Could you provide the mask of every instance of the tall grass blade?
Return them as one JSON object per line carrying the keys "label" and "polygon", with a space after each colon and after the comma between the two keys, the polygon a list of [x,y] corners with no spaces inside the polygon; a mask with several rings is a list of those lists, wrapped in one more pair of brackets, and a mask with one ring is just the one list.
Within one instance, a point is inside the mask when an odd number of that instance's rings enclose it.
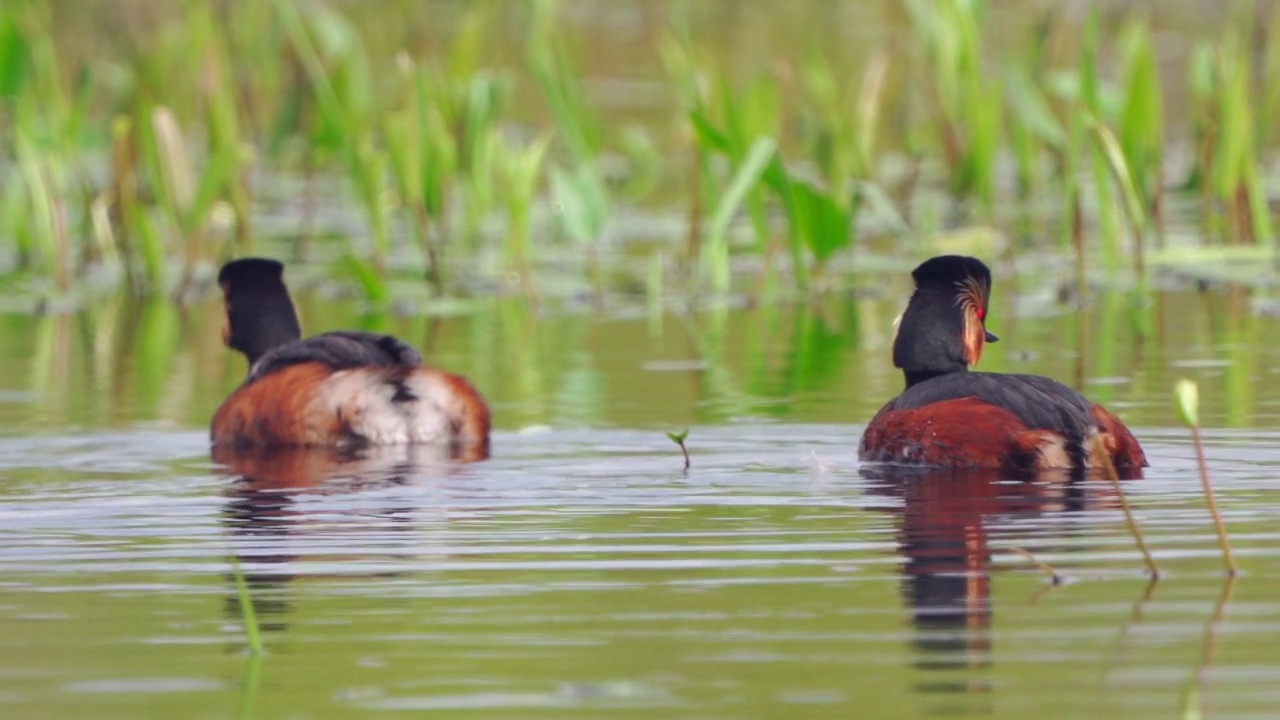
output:
{"label": "tall grass blade", "polygon": [[711,286],[717,293],[727,293],[730,285],[730,272],[728,234],[729,223],[775,157],[777,142],[771,138],[763,137],[756,139],[751,145],[742,164],[737,168],[727,189],[717,204],[711,217],[707,243],[704,247],[702,262],[704,273],[710,276]]}
{"label": "tall grass blade", "polygon": [[1097,140],[1102,156],[1106,159],[1116,183],[1122,194],[1133,231],[1133,254],[1136,272],[1139,278],[1143,278],[1145,273],[1144,250],[1144,243],[1148,225],[1148,216],[1140,194],[1140,187],[1130,167],[1120,142],[1110,130],[1091,115],[1086,119]]}
{"label": "tall grass blade", "polygon": [[1154,213],[1161,207],[1164,136],[1163,98],[1154,44],[1145,23],[1136,23],[1129,29],[1125,56],[1126,74],[1118,140],[1130,170],[1136,193],[1150,213]]}
{"label": "tall grass blade", "polygon": [[[1083,31],[1078,67],[1078,78],[1081,106],[1075,111],[1087,129],[1090,124],[1089,118],[1101,118],[1105,116],[1101,98],[1101,81],[1097,68],[1097,50],[1100,19],[1095,7],[1090,12]],[[1089,153],[1091,177],[1098,215],[1098,224],[1102,237],[1104,262],[1109,270],[1114,271],[1120,266],[1120,250],[1116,214],[1109,199],[1108,162],[1103,149],[1095,145]]]}

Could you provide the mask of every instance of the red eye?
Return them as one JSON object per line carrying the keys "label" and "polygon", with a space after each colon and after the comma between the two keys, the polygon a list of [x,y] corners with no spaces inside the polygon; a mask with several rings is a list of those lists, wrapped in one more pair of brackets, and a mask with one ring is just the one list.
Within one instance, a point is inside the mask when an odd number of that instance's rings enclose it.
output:
{"label": "red eye", "polygon": [[977,311],[977,316],[981,322],[982,321],[985,320],[986,310],[983,308],[979,308]]}

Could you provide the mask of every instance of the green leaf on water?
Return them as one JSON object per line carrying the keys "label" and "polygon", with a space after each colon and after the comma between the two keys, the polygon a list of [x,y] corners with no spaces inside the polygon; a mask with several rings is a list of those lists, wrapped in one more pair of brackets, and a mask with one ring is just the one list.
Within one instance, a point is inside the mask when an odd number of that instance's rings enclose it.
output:
{"label": "green leaf on water", "polygon": [[1180,420],[1185,424],[1192,427],[1198,427],[1198,386],[1194,381],[1183,379],[1177,382],[1175,386],[1175,407]]}
{"label": "green leaf on water", "polygon": [[671,440],[678,445],[683,443],[688,436],[689,432],[689,428],[687,428],[680,433],[670,432],[665,433]]}

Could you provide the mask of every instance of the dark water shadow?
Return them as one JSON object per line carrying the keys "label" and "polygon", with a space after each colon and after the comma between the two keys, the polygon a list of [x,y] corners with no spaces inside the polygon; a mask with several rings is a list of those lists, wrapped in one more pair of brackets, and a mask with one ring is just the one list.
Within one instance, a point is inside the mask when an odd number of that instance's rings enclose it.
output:
{"label": "dark water shadow", "polygon": [[[1047,523],[1026,522],[1115,505],[1116,499],[1105,486],[1067,475],[1016,482],[1004,481],[988,472],[964,472],[875,467],[866,467],[860,472],[875,483],[870,490],[877,494],[902,499],[896,539],[903,563],[899,566],[902,599],[910,616],[914,667],[924,672],[914,688],[923,696],[955,700],[963,696],[978,696],[979,706],[965,704],[964,712],[990,712],[992,686],[987,678],[993,664],[992,625],[996,610],[991,598],[993,535],[1007,539],[1032,536],[1043,546]],[[934,708],[945,713],[959,708]]]}
{"label": "dark water shadow", "polygon": [[[298,448],[239,450],[215,447],[211,457],[233,478],[224,491],[226,502],[220,519],[230,538],[230,552],[240,564],[262,632],[279,633],[288,629],[287,617],[291,609],[289,586],[301,577],[289,568],[304,557],[293,542],[315,519],[298,505],[311,496],[351,495],[381,489],[434,483],[456,474],[462,465],[488,458],[487,452],[475,447],[418,445],[368,448],[357,451],[341,451],[329,448]],[[413,532],[412,513],[421,507],[397,494],[399,499],[377,511],[377,525],[355,522],[343,525],[343,545],[362,545],[349,536],[364,529],[371,534]],[[227,619],[240,623],[243,612],[234,577],[228,574],[224,608]],[[397,573],[371,570],[367,575],[383,577]],[[324,577],[313,572],[306,577]]]}

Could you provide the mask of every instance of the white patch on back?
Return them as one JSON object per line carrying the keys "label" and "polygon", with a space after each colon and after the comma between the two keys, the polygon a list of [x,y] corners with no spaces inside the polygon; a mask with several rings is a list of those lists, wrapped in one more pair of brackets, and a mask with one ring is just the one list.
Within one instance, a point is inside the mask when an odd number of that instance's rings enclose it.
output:
{"label": "white patch on back", "polygon": [[324,405],[322,411],[338,415],[352,432],[364,438],[372,445],[395,445],[445,443],[453,439],[453,424],[447,408],[459,404],[452,388],[441,376],[440,372],[432,368],[417,368],[402,382],[416,398],[402,401],[393,400],[400,390],[396,383],[389,381],[389,371],[370,367],[334,372],[320,387],[317,397]]}
{"label": "white patch on back", "polygon": [[1044,432],[1040,434],[1042,441],[1038,448],[1040,456],[1037,466],[1038,470],[1071,468],[1074,464],[1067,452],[1065,438],[1060,434],[1053,432]]}

